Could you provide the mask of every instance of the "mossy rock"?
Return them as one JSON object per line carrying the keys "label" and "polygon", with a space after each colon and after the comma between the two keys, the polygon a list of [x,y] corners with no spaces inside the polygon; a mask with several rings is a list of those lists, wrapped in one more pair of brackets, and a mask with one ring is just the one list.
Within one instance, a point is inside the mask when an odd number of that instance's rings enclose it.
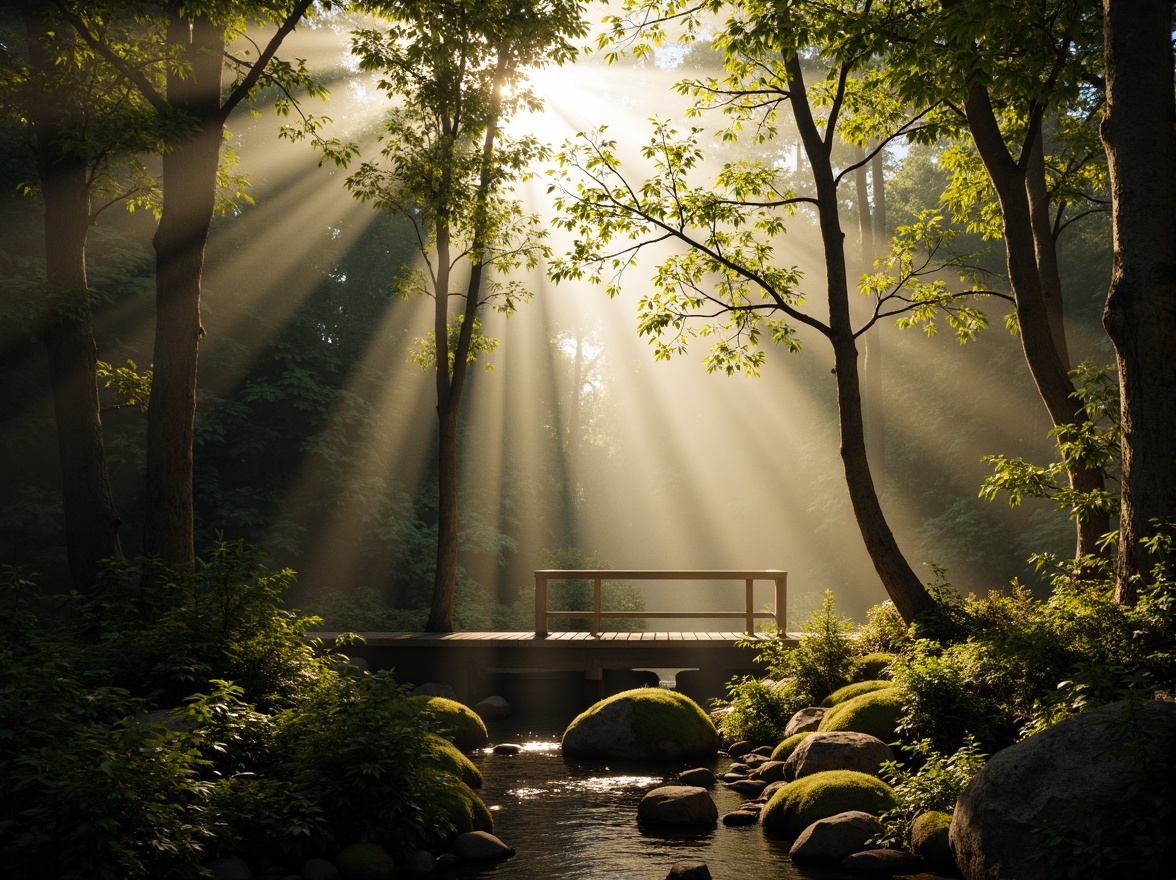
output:
{"label": "mossy rock", "polygon": [[889,744],[897,739],[896,728],[903,711],[903,699],[898,689],[891,687],[865,693],[834,706],[825,714],[818,731],[852,731],[869,734]]}
{"label": "mossy rock", "polygon": [[379,844],[368,842],[366,843],[354,843],[344,847],[335,857],[334,864],[339,874],[340,880],[389,880],[394,876],[395,870],[394,861],[387,851]]}
{"label": "mossy rock", "polygon": [[882,680],[868,680],[847,685],[835,691],[823,700],[821,705],[825,707],[833,707],[861,695],[893,686],[893,682]]}
{"label": "mossy rock", "polygon": [[895,658],[895,654],[876,652],[854,659],[851,677],[854,682],[859,682],[882,679],[888,675],[890,665]]}
{"label": "mossy rock", "polygon": [[956,877],[959,871],[950,847],[949,836],[952,814],[936,811],[928,811],[917,815],[911,826],[911,851],[924,859],[927,866],[938,873]]}
{"label": "mossy rock", "polygon": [[677,692],[659,688],[640,688],[620,693],[597,703],[574,719],[562,736],[562,749],[565,756],[583,758],[629,760],[690,760],[713,757],[719,749],[720,737],[712,721],[696,702]]}
{"label": "mossy rock", "polygon": [[771,760],[776,761],[785,761],[806,738],[812,735],[816,731],[808,731],[795,734],[785,739],[776,746],[771,754]]}
{"label": "mossy rock", "polygon": [[486,745],[490,740],[483,720],[471,709],[458,702],[443,697],[429,696],[416,696],[409,698],[419,709],[429,729],[454,743],[461,751],[469,751]]}
{"label": "mossy rock", "polygon": [[472,789],[480,789],[483,784],[483,778],[477,766],[451,742],[436,734],[429,734],[426,738],[426,749],[428,753],[428,761],[438,770],[451,774],[459,779]]}
{"label": "mossy rock", "polygon": [[494,832],[492,815],[484,803],[472,789],[456,777],[446,773],[437,773],[436,784],[432,789],[433,799],[425,804],[425,818],[429,836],[425,842],[425,848],[435,851],[444,850],[451,841],[459,835],[475,831]]}
{"label": "mossy rock", "polygon": [[761,815],[763,831],[795,839],[812,823],[849,811],[862,811],[876,816],[898,805],[891,787],[875,777],[857,771],[835,770],[819,772],[799,779],[784,786],[766,804]]}

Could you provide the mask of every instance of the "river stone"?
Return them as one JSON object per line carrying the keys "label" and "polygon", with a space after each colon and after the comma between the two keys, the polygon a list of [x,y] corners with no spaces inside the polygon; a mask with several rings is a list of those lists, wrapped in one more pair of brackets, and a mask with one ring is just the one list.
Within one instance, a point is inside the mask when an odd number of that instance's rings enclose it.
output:
{"label": "river stone", "polygon": [[508,701],[500,696],[490,696],[475,704],[473,710],[484,720],[497,720],[509,717],[511,713],[511,707]]}
{"label": "river stone", "polygon": [[709,869],[705,862],[697,861],[684,861],[673,864],[665,880],[711,880]]}
{"label": "river stone", "polygon": [[648,792],[639,804],[637,815],[638,822],[673,825],[707,825],[714,824],[718,818],[717,808],[706,789],[692,786],[663,786]]}
{"label": "river stone", "polygon": [[340,880],[339,871],[332,862],[323,858],[316,857],[307,860],[303,865],[300,872],[303,880]]}
{"label": "river stone", "polygon": [[882,831],[882,825],[876,817],[861,811],[847,811],[815,822],[806,827],[796,839],[789,851],[789,857],[796,862],[820,864],[839,864],[847,857],[866,848],[867,841]]}
{"label": "river stone", "polygon": [[216,858],[207,864],[206,868],[216,880],[252,880],[252,873],[246,862],[237,856]]}
{"label": "river stone", "polygon": [[494,754],[510,756],[518,755],[522,750],[522,745],[511,743],[501,743],[494,746],[492,750]]}
{"label": "river stone", "polygon": [[461,859],[453,853],[442,853],[436,857],[436,866],[438,871],[450,871],[461,865]]}
{"label": "river stone", "polygon": [[597,703],[573,720],[563,735],[562,748],[564,756],[585,758],[631,760],[685,760],[711,758],[717,753],[720,742],[718,732],[705,712],[689,698],[675,692],[659,688],[640,688],[617,694]]}
{"label": "river stone", "polygon": [[950,848],[949,831],[952,817],[948,812],[928,811],[917,816],[911,824],[911,851],[923,858],[928,867],[938,873],[955,877],[959,872]]}
{"label": "river stone", "polygon": [[785,762],[784,778],[795,779],[828,770],[851,770],[876,776],[882,761],[893,761],[895,756],[889,746],[875,737],[867,734],[850,731],[816,732],[801,742]]}
{"label": "river stone", "polygon": [[770,745],[760,745],[753,749],[752,753],[766,758],[771,756],[774,747]]}
{"label": "river stone", "polygon": [[[1154,823],[1154,800],[1170,797],[1171,756],[1176,753],[1176,703],[1153,701],[1141,704],[1116,703],[1063,720],[1040,733],[994,754],[959,796],[950,828],[950,844],[961,872],[970,880],[1005,878],[1044,880],[1050,876],[1049,859],[1030,859],[1031,854],[1041,851],[1041,832],[1062,833],[1086,841],[1091,833],[1102,832],[1099,844],[1110,849],[1103,857],[1104,875],[1138,878],[1169,875],[1159,869],[1159,858],[1153,875],[1131,864],[1137,855],[1130,830],[1137,820]],[[1144,752],[1132,743],[1142,743],[1150,754]]]}
{"label": "river stone", "polygon": [[726,784],[727,788],[736,792],[745,797],[758,797],[766,787],[767,783],[761,780],[740,780]]}
{"label": "river stone", "polygon": [[682,785],[707,788],[713,788],[717,781],[713,771],[708,768],[695,768],[684,771],[678,775],[678,783]]}
{"label": "river stone", "polygon": [[751,753],[756,746],[752,741],[739,741],[730,745],[727,750],[727,754],[732,758],[737,759],[741,758],[745,755]]}
{"label": "river stone", "polygon": [[875,849],[861,851],[850,855],[839,864],[842,869],[867,874],[874,874],[889,878],[896,874],[921,871],[924,866],[923,860],[918,856],[905,852],[889,849]]}
{"label": "river stone", "polygon": [[405,857],[402,867],[406,873],[419,876],[429,875],[436,872],[436,859],[433,854],[425,850],[414,850]]}
{"label": "river stone", "polygon": [[782,761],[773,761],[769,760],[756,768],[751,775],[753,779],[763,780],[768,783],[783,780],[785,776],[785,770],[786,762]]}
{"label": "river stone", "polygon": [[759,800],[764,801],[768,800],[778,791],[786,786],[788,782],[784,780],[772,782],[760,793]]}
{"label": "river stone", "polygon": [[771,758],[755,752],[751,752],[743,756],[742,763],[752,770],[765,763]]}
{"label": "river stone", "polygon": [[786,726],[783,736],[783,740],[796,734],[817,730],[822,719],[828,710],[823,707],[805,707],[796,712]]}
{"label": "river stone", "polygon": [[340,880],[390,880],[394,874],[394,863],[392,858],[380,844],[370,843],[354,843],[344,847],[335,857],[334,863],[339,872]]}
{"label": "river stone", "polygon": [[514,855],[515,850],[503,843],[500,839],[486,831],[474,831],[459,835],[454,840],[451,847],[452,853],[465,861],[497,861]]}
{"label": "river stone", "polygon": [[759,820],[759,814],[750,810],[740,809],[723,815],[721,822],[726,826],[746,826],[756,824]]}

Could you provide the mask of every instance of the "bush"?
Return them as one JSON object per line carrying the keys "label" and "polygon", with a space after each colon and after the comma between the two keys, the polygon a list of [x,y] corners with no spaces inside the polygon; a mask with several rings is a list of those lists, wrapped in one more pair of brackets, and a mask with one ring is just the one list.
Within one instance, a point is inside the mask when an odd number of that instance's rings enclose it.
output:
{"label": "bush", "polygon": [[848,811],[860,810],[877,816],[895,807],[897,801],[889,786],[875,777],[855,771],[836,770],[819,772],[794,781],[777,791],[764,807],[761,820],[764,831],[795,839],[811,823]]}
{"label": "bush", "polygon": [[764,744],[779,742],[789,722],[795,713],[808,704],[808,697],[794,682],[770,683],[751,676],[734,679],[727,685],[730,709],[722,715],[721,726],[724,739],[729,743],[744,740]]}
{"label": "bush", "polygon": [[878,605],[874,606],[867,611],[867,622],[859,629],[856,647],[861,654],[895,654],[907,647],[913,640],[907,624],[898,613],[892,602],[888,600]]}

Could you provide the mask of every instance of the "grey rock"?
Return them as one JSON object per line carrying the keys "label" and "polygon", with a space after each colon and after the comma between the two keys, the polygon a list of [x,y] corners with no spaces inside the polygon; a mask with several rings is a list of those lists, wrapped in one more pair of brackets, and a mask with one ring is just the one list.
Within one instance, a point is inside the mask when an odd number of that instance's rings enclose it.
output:
{"label": "grey rock", "polygon": [[484,720],[497,720],[509,717],[511,713],[511,706],[505,698],[496,695],[485,698],[473,706],[473,710]]}
{"label": "grey rock", "polygon": [[798,863],[823,864],[840,864],[849,856],[866,848],[866,842],[881,831],[881,825],[876,817],[861,811],[847,811],[815,822],[804,829],[794,842],[789,852],[789,857]]}
{"label": "grey rock", "polygon": [[332,862],[323,858],[311,858],[304,863],[301,870],[301,877],[305,880],[340,880],[339,872]]}
{"label": "grey rock", "polygon": [[760,794],[759,800],[766,802],[769,799],[780,789],[788,784],[785,780],[769,783],[765,789]]}
{"label": "grey rock", "polygon": [[746,797],[756,797],[760,795],[766,787],[767,783],[761,780],[749,780],[741,780],[729,783],[726,787]]}
{"label": "grey rock", "polygon": [[716,778],[713,772],[708,768],[695,768],[684,771],[678,775],[678,783],[682,785],[707,788],[712,788],[716,783]]}
{"label": "grey rock", "polygon": [[415,850],[406,856],[402,866],[404,871],[410,874],[420,876],[436,873],[436,859],[431,852],[423,850]]}
{"label": "grey rock", "polygon": [[416,687],[410,692],[412,696],[440,697],[452,700],[457,701],[457,694],[453,687],[447,684],[432,682],[426,682]]}
{"label": "grey rock", "polygon": [[867,734],[849,731],[829,731],[815,733],[807,737],[787,759],[783,773],[785,779],[794,779],[828,770],[851,770],[876,775],[882,762],[895,759],[891,748],[879,739]]}
{"label": "grey rock", "polygon": [[[1138,748],[1143,743],[1160,755],[1176,754],[1176,703],[1153,701],[1137,705],[1117,703],[1074,716],[993,755],[966,787],[957,802],[949,832],[951,846],[961,873],[971,880],[988,880],[999,877],[1020,880],[1045,880],[1049,875],[1049,860],[1029,858],[1040,849],[1040,832],[1048,826],[1083,840],[1093,827],[1107,831],[1105,863],[1128,862],[1136,856],[1131,836],[1115,841],[1115,830],[1132,827],[1135,820],[1155,821],[1150,812],[1155,798],[1171,798],[1170,782]],[[1128,869],[1116,875],[1138,877],[1140,872]]]}
{"label": "grey rock", "polygon": [[729,746],[726,753],[731,757],[736,759],[740,758],[749,753],[756,747],[754,743],[749,741],[739,741]]}
{"label": "grey rock", "polygon": [[746,826],[756,824],[759,820],[759,814],[750,810],[740,809],[723,815],[721,821],[726,826]]}
{"label": "grey rock", "polygon": [[759,766],[771,760],[771,758],[755,752],[743,756],[742,761],[748,768],[753,770]]}
{"label": "grey rock", "polygon": [[494,746],[492,750],[494,754],[511,756],[519,754],[522,749],[521,745],[512,743],[501,743]]}
{"label": "grey rock", "polygon": [[752,750],[752,753],[769,759],[774,750],[774,746],[768,745],[761,745]]}
{"label": "grey rock", "polygon": [[489,861],[498,861],[513,855],[515,850],[505,844],[497,837],[487,831],[474,831],[459,835],[453,842],[451,846],[452,853],[464,861],[484,862]]}
{"label": "grey rock", "polygon": [[881,875],[888,878],[894,875],[921,871],[924,865],[921,858],[910,853],[888,849],[874,849],[857,852],[849,856],[839,864],[842,869],[869,874]]}
{"label": "grey rock", "polygon": [[798,733],[816,731],[828,709],[824,707],[807,707],[801,709],[793,715],[785,729],[782,739],[786,739]]}
{"label": "grey rock", "polygon": [[732,783],[748,779],[748,774],[745,772],[729,771],[722,774],[719,778],[726,783]]}
{"label": "grey rock", "polygon": [[782,761],[773,761],[769,760],[761,764],[752,772],[751,777],[769,783],[784,780],[786,762]]}
{"label": "grey rock", "polygon": [[444,853],[436,857],[436,866],[439,871],[446,871],[454,869],[461,864],[461,858],[451,853]]}
{"label": "grey rock", "polygon": [[206,866],[216,880],[252,880],[253,874],[244,860],[237,857],[222,857],[209,862]]}
{"label": "grey rock", "polygon": [[711,880],[709,869],[705,862],[697,861],[684,861],[673,864],[665,880]]}
{"label": "grey rock", "polygon": [[377,843],[351,843],[341,849],[335,856],[334,863],[339,873],[340,880],[389,880],[393,877],[395,869],[394,861],[384,848]]}
{"label": "grey rock", "polygon": [[680,825],[707,825],[714,824],[718,818],[717,808],[706,789],[692,786],[663,786],[648,792],[639,804],[637,816],[638,822],[653,824]]}

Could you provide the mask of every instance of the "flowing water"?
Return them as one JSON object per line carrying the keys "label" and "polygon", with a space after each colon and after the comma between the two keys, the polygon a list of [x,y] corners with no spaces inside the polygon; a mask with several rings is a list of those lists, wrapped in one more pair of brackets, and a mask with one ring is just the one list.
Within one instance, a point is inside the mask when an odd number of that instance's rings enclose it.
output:
{"label": "flowing water", "polygon": [[[764,835],[759,825],[685,830],[638,827],[636,811],[643,794],[660,785],[673,783],[680,771],[700,764],[632,764],[564,759],[559,750],[558,734],[542,731],[506,735],[492,730],[493,742],[516,742],[524,747],[516,756],[494,755],[487,749],[473,756],[483,775],[485,784],[480,794],[493,813],[496,835],[517,851],[515,856],[485,870],[464,872],[462,876],[530,880],[663,880],[675,861],[706,861],[713,880],[848,880],[855,876],[842,871],[801,868],[787,858],[789,842]],[[720,816],[737,808],[744,798],[720,785],[712,791]],[[705,765],[721,774],[731,761],[724,757]]]}

